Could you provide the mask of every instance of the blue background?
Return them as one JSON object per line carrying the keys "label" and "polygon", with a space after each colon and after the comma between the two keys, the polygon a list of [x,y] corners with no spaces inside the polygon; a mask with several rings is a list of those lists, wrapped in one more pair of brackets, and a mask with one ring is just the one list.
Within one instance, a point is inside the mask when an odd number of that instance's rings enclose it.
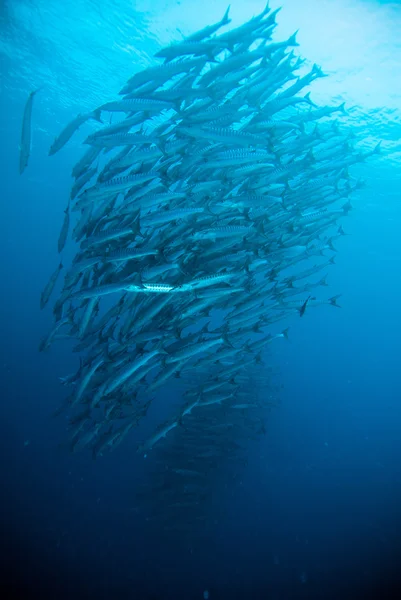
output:
{"label": "blue background", "polygon": [[[47,158],[48,149],[58,131],[77,114],[112,99],[129,75],[151,63],[151,56],[160,46],[219,19],[227,8],[225,2],[108,0],[100,3],[9,0],[2,4],[0,127],[1,200],[0,243],[2,293],[0,297],[0,420],[3,564],[16,587],[28,585],[31,591],[48,589],[59,598],[200,598],[207,588],[213,598],[344,598],[358,590],[390,585],[401,533],[399,518],[401,494],[401,394],[400,377],[401,337],[400,154],[401,124],[400,43],[401,7],[398,2],[284,1],[274,39],[284,39],[298,27],[299,52],[312,63],[317,62],[331,76],[312,85],[312,98],[323,105],[345,100],[352,109],[346,123],[366,143],[383,139],[383,154],[352,170],[353,175],[363,177],[368,184],[352,198],[354,209],[343,223],[347,235],[337,242],[336,266],[329,270],[330,295],[342,292],[341,311],[326,305],[289,320],[290,342],[276,340],[268,363],[280,367],[281,403],[269,416],[267,436],[247,443],[247,466],[238,465],[238,477],[233,481],[222,465],[218,480],[210,482],[207,535],[196,525],[184,544],[147,527],[134,495],[138,485],[149,478],[148,465],[135,454],[136,440],[129,438],[116,451],[94,462],[88,452],[71,456],[63,445],[66,438],[66,417],[50,417],[64,396],[58,378],[76,369],[77,361],[69,343],[62,341],[45,354],[38,354],[38,342],[51,325],[51,309],[39,310],[40,292],[57,263],[57,239],[71,184],[70,172],[81,153],[81,141],[90,130],[89,124],[56,156]],[[18,175],[18,147],[23,109],[29,91],[43,85],[34,102],[32,155],[23,177]],[[264,2],[230,2],[234,26],[262,10]],[[62,261],[71,260],[73,249],[68,247]]]}

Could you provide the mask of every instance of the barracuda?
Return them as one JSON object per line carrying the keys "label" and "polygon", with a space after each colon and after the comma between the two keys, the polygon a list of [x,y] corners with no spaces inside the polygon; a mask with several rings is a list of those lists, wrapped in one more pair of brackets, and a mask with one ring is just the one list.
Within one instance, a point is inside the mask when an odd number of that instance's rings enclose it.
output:
{"label": "barracuda", "polygon": [[[53,308],[55,322],[39,345],[46,351],[55,340],[68,338],[81,359],[80,366],[68,381],[71,393],[59,410],[69,411],[71,451],[90,448],[94,458],[113,450],[133,433],[152,405],[161,402],[152,413],[155,420],[167,418],[138,449],[144,454],[157,443],[154,464],[157,492],[150,486],[152,512],[159,506],[165,522],[180,505],[201,507],[206,476],[220,458],[223,464],[233,460],[242,441],[266,433],[265,415],[278,400],[277,375],[269,362],[269,345],[287,336],[287,325],[278,335],[272,327],[288,317],[307,319],[316,306],[338,306],[338,295],[325,299],[326,279],[312,276],[333,263],[338,240],[345,235],[342,223],[352,209],[350,198],[364,183],[352,176],[353,166],[380,152],[380,145],[361,150],[352,131],[340,122],[346,114],[344,105],[318,106],[304,89],[324,74],[316,64],[299,76],[305,61],[295,56],[296,36],[273,39],[278,11],[268,7],[240,26],[220,34],[219,28],[231,21],[228,16],[157,52],[167,62],[135,72],[120,92],[124,97],[104,103],[95,112],[77,116],[56,139],[50,153],[59,149],[88,117],[94,129],[84,142],[88,148],[73,169],[72,203],[62,201],[65,212],[57,246],[66,262],[75,254]],[[59,281],[60,264],[42,294],[41,305],[45,306]],[[31,101],[25,121],[25,149],[30,135]],[[97,125],[95,119],[109,114],[113,121]],[[70,212],[76,217],[69,236]],[[153,502],[156,493],[162,494],[163,502]]]}

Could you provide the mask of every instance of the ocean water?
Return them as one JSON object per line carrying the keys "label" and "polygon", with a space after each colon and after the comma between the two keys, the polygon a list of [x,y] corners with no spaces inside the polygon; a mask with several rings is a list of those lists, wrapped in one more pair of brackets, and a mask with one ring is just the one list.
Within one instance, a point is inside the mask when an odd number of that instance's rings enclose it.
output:
{"label": "ocean water", "polygon": [[[51,308],[39,311],[40,292],[57,263],[57,240],[71,183],[70,170],[81,154],[82,140],[92,129],[88,124],[56,156],[46,156],[53,139],[71,118],[112,99],[132,73],[153,63],[153,54],[161,47],[221,18],[227,7],[221,0],[116,0],[55,2],[50,0],[3,0],[0,7],[1,94],[0,98],[1,166],[2,180],[0,232],[1,277],[0,346],[1,533],[4,598],[202,599],[207,589],[210,599],[265,599],[389,597],[399,563],[401,482],[401,317],[401,208],[401,3],[370,0],[283,0],[274,40],[284,40],[298,28],[298,53],[330,75],[311,85],[312,98],[319,104],[346,103],[350,113],[345,122],[368,149],[381,140],[382,153],[351,170],[367,184],[352,197],[353,209],[343,223],[347,235],[337,242],[336,265],[329,270],[330,295],[342,293],[340,310],[326,305],[288,320],[290,341],[278,340],[271,357],[281,402],[268,416],[266,436],[248,442],[234,472],[222,465],[217,479],[210,481],[207,502],[207,528],[194,524],[184,542],[177,535],[165,536],[147,524],[135,491],[149,476],[148,463],[137,455],[134,437],[95,462],[88,453],[70,454],[65,446],[66,418],[50,416],[65,394],[57,378],[77,368],[77,356],[62,342],[39,355],[38,342],[51,325]],[[29,165],[21,177],[18,172],[18,148],[23,110],[29,92],[39,87],[33,111],[33,144]],[[240,24],[264,8],[264,0],[231,1],[232,26]],[[174,388],[165,388],[165,403],[174,402]],[[71,260],[73,251],[68,246],[62,260]]]}

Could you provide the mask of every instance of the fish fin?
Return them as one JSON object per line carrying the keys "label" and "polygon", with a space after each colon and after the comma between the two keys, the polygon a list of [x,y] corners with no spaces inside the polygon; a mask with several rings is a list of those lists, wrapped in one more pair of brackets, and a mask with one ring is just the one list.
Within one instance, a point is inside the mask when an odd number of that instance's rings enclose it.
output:
{"label": "fish fin", "polygon": [[333,243],[333,237],[331,237],[327,240],[327,244],[332,251],[336,252],[338,251],[335,247]]}
{"label": "fish fin", "polygon": [[312,74],[313,72],[316,76],[317,77],[326,77],[327,75],[322,71],[321,67],[314,63],[312,69]]}
{"label": "fish fin", "polygon": [[296,35],[297,35],[299,30],[297,30],[288,38],[287,43],[288,46],[299,46],[299,44],[296,40]]}
{"label": "fish fin", "polygon": [[288,331],[289,331],[289,327],[286,328],[281,332],[283,336],[286,340],[289,340]]}
{"label": "fish fin", "polygon": [[155,347],[155,350],[157,350],[159,354],[168,355],[168,353],[164,348],[163,340],[162,340],[158,342]]}
{"label": "fish fin", "polygon": [[208,62],[213,63],[215,63],[217,64],[221,61],[218,61],[215,57],[214,51],[211,48],[207,54]]}
{"label": "fish fin", "polygon": [[46,87],[44,84],[40,86],[31,92],[30,95],[32,97],[36,95],[39,91],[43,90],[44,87]]}
{"label": "fish fin", "polygon": [[222,336],[222,338],[225,344],[231,348],[235,349],[234,348],[234,347],[230,340],[229,339],[226,333],[223,333]]}
{"label": "fish fin", "polygon": [[313,164],[314,163],[316,162],[316,159],[313,152],[313,151],[312,147],[307,153],[304,158],[305,159],[309,159],[309,163]]}
{"label": "fish fin", "polygon": [[95,120],[102,124],[103,124],[103,121],[101,119],[101,108],[98,108],[96,109],[90,113],[89,112],[88,118],[90,118]]}
{"label": "fish fin", "polygon": [[318,139],[320,140],[322,139],[322,135],[319,127],[317,123],[316,123],[312,131],[311,136],[315,136],[317,140]]}
{"label": "fish fin", "polygon": [[310,96],[310,92],[308,92],[303,98],[308,104],[314,107],[318,107],[317,106],[311,99]]}
{"label": "fish fin", "polygon": [[330,305],[340,308],[342,307],[337,303],[337,299],[343,294],[339,294],[334,296],[330,298],[329,297],[329,301]]}
{"label": "fish fin", "polygon": [[182,99],[178,99],[173,102],[174,108],[175,111],[179,114],[183,113],[182,112],[182,108],[183,101]]}
{"label": "fish fin", "polygon": [[138,236],[144,238],[144,236],[141,231],[140,222],[140,210],[138,210],[135,216],[134,221],[132,228],[133,233]]}
{"label": "fish fin", "polygon": [[211,209],[211,206],[212,202],[210,201],[209,200],[206,204],[206,212],[211,215],[214,216],[219,216],[219,214],[218,213],[214,213]]}
{"label": "fish fin", "polygon": [[186,276],[189,274],[184,270],[184,266],[185,256],[183,256],[177,261],[178,267],[179,270],[182,275]]}
{"label": "fish fin", "polygon": [[[297,130],[298,128],[303,135],[305,132],[305,124],[302,120],[299,124],[294,124],[294,126]],[[320,133],[319,136],[317,137],[320,137]]]}
{"label": "fish fin", "polygon": [[380,154],[381,152],[381,145],[382,141],[380,140],[373,149],[372,154]]}
{"label": "fish fin", "polygon": [[209,327],[210,321],[208,321],[201,329],[199,333],[202,335],[206,333],[212,333],[209,331]]}
{"label": "fish fin", "polygon": [[143,283],[142,278],[140,272],[137,272],[133,274],[132,279],[129,280],[129,284],[137,285],[141,287],[143,287]]}
{"label": "fish fin", "polygon": [[229,17],[230,5],[228,5],[228,7],[220,22],[219,21],[220,27],[228,24],[232,21],[231,20]]}
{"label": "fish fin", "polygon": [[[242,214],[246,221],[249,222],[253,222],[250,216],[250,211],[252,210],[248,207],[246,207],[242,210]],[[244,241],[246,237],[245,235],[244,239]],[[239,209],[240,211],[241,213],[241,209]]]}
{"label": "fish fin", "polygon": [[[168,137],[166,133],[161,133],[158,137],[158,139],[154,142],[157,148],[162,152],[163,156],[167,155],[166,154],[166,145],[167,137]],[[181,112],[178,109],[177,112]]]}

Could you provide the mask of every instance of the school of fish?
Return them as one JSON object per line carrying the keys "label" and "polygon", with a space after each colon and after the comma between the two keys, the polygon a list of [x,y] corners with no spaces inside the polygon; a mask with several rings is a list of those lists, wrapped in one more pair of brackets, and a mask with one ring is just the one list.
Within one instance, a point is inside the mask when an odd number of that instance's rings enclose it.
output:
{"label": "school of fish", "polygon": [[[55,325],[39,344],[44,351],[58,338],[74,338],[81,357],[79,370],[60,379],[69,395],[56,412],[69,411],[69,447],[74,452],[88,447],[95,457],[115,449],[159,402],[162,412],[164,391],[173,383],[183,385],[176,409],[137,448],[144,457],[156,446],[175,463],[160,483],[160,489],[170,495],[170,506],[182,509],[202,493],[205,465],[214,465],[220,453],[229,458],[237,445],[236,429],[247,425],[254,434],[266,432],[262,416],[277,400],[263,361],[271,344],[289,334],[287,328],[273,335],[272,324],[324,304],[338,306],[338,296],[326,297],[326,269],[334,263],[336,240],[345,234],[339,221],[351,211],[350,195],[363,184],[349,174],[349,168],[379,150],[362,151],[355,147],[353,136],[334,116],[346,114],[344,104],[318,107],[304,89],[325,73],[315,64],[303,77],[297,74],[305,62],[294,54],[296,34],[284,41],[272,42],[278,10],[266,9],[237,28],[220,33],[220,29],[230,23],[229,9],[221,20],[156,53],[164,62],[135,73],[122,88],[119,98],[73,120],[53,142],[49,154],[58,152],[82,124],[89,120],[102,124],[85,139],[86,151],[73,169],[74,180],[58,242],[58,251],[62,253],[70,232],[77,249],[73,263],[65,269],[60,262],[41,295],[41,308],[47,304],[62,271],[66,271],[61,292],[53,307]],[[26,166],[29,151],[22,149],[21,170]],[[33,94],[27,112],[30,116]]]}

